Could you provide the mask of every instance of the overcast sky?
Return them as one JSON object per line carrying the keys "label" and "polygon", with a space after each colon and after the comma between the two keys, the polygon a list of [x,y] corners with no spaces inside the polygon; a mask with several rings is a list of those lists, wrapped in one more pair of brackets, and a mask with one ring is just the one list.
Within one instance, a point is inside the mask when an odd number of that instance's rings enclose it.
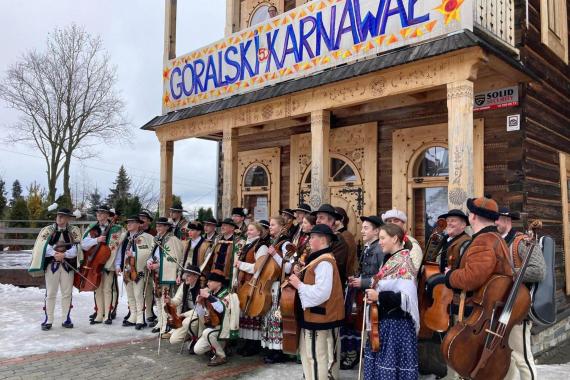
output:
{"label": "overcast sky", "polygon": [[[118,81],[116,85],[126,102],[126,113],[132,123],[133,137],[130,146],[116,145],[101,147],[99,159],[75,165],[72,174],[72,183],[82,183],[86,181],[106,194],[112,183],[121,164],[125,166],[133,181],[153,181],[158,192],[159,182],[159,145],[154,133],[138,129],[161,111],[163,42],[164,24],[164,0],[59,0],[55,1],[39,0],[14,1],[10,0],[0,0],[0,76],[4,78],[8,67],[17,61],[24,52],[33,49],[44,50],[47,34],[57,27],[64,27],[72,23],[82,25],[89,34],[101,36],[113,64],[117,66]],[[213,206],[215,198],[216,168],[216,143],[195,139],[175,143],[174,166],[174,193],[182,196],[185,206],[194,205]],[[177,43],[177,55],[181,55],[215,41],[223,37],[225,21],[225,0],[178,0]],[[34,181],[46,186],[45,164],[39,153],[30,147],[0,143],[0,175],[10,187],[16,178],[25,186]],[[0,101],[0,136],[6,136],[10,125],[17,120],[18,115]]]}

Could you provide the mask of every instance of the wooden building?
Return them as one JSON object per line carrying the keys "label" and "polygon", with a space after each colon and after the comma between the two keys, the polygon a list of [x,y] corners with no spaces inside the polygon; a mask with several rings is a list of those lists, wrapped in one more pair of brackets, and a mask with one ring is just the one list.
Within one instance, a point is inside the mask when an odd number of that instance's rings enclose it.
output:
{"label": "wooden building", "polygon": [[[351,219],[350,230],[359,231],[357,215],[377,214],[393,207],[407,211],[409,232],[423,242],[437,215],[451,208],[465,208],[466,198],[489,193],[501,204],[543,220],[546,234],[553,235],[557,244],[557,302],[560,323],[548,329],[536,328],[535,351],[542,351],[570,336],[570,280],[570,221],[570,70],[568,64],[568,0],[427,0],[409,1],[367,0],[227,0],[226,38],[189,54],[176,56],[176,0],[166,0],[163,113],[147,123],[142,129],[154,131],[161,145],[161,211],[168,207],[172,191],[172,161],[175,141],[196,137],[220,141],[222,183],[221,210],[226,217],[234,204],[248,207],[256,217],[274,215],[281,208],[307,201],[314,207],[326,202],[346,208]],[[277,7],[277,15],[268,14],[270,5]],[[254,58],[250,63],[244,60],[252,49]]]}

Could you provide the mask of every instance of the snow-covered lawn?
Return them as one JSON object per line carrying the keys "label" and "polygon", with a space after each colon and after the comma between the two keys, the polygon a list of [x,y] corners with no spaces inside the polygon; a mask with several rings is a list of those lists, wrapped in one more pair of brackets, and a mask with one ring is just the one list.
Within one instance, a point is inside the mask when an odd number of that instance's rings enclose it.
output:
{"label": "snow-covered lawn", "polygon": [[127,314],[126,293],[120,300],[117,318],[112,325],[90,325],[88,317],[93,311],[93,293],[79,293],[74,288],[73,299],[73,308],[71,312],[71,319],[75,326],[72,330],[61,327],[62,320],[59,294],[56,305],[54,325],[50,331],[41,331],[40,326],[44,319],[43,307],[44,303],[45,290],[36,288],[20,288],[10,285],[0,284],[0,299],[2,303],[0,310],[0,358],[8,358],[70,349],[120,341],[138,340],[153,336],[148,328],[138,331],[131,327],[121,327],[123,316]]}

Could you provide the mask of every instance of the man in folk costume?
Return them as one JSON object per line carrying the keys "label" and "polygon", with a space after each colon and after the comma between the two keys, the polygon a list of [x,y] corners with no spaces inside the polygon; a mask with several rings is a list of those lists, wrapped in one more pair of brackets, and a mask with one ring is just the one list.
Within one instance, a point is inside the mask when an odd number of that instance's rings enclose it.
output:
{"label": "man in folk costume", "polygon": [[182,327],[172,330],[169,342],[172,344],[181,343],[185,341],[187,335],[190,334],[192,339],[188,350],[193,354],[193,347],[200,336],[204,327],[200,322],[197,314],[194,309],[197,296],[199,292],[200,288],[198,281],[201,274],[199,267],[189,264],[185,268],[182,274],[182,286],[179,287],[174,297],[170,298],[170,295],[165,295],[165,304],[170,303],[180,308],[180,315],[183,319],[182,323]]}
{"label": "man in folk costume", "polygon": [[32,260],[28,271],[32,276],[44,274],[45,278],[46,292],[44,305],[45,319],[40,328],[45,331],[50,330],[53,323],[56,298],[59,289],[61,289],[61,295],[62,317],[66,319],[62,323],[63,328],[74,328],[70,316],[74,275],[73,268],[78,269],[78,260],[81,256],[80,242],[81,238],[81,233],[78,227],[69,225],[69,221],[75,217],[69,209],[62,208],[57,211],[55,223],[45,227],[41,230],[37,238],[32,251]]}
{"label": "man in folk costume", "polygon": [[394,208],[381,215],[382,219],[384,223],[392,223],[398,225],[406,233],[405,237],[408,242],[406,242],[406,249],[410,250],[410,254],[416,273],[413,275],[417,277],[419,269],[423,260],[423,254],[422,249],[417,240],[408,234],[406,226],[407,221],[407,217],[405,213],[401,211]]}
{"label": "man in folk costume", "polygon": [[[513,272],[509,262],[508,247],[495,226],[495,221],[499,218],[498,205],[493,199],[482,197],[466,200],[469,211],[468,220],[474,232],[470,242],[466,246],[455,269],[451,268],[446,268],[445,280],[446,286],[456,292],[476,292],[495,274],[512,276]],[[451,306],[451,312],[456,315],[463,310],[463,301],[454,300]],[[448,378],[459,378],[455,371],[448,371]],[[465,312],[470,313],[471,306],[466,303]],[[463,319],[463,315],[458,315],[458,319]]]}
{"label": "man in folk costume", "polygon": [[291,241],[295,246],[300,246],[299,241],[300,243],[301,238],[304,234],[302,230],[302,226],[303,220],[306,215],[310,215],[311,211],[311,207],[308,204],[302,203],[294,210],[293,209],[296,223],[296,228],[292,236]]}
{"label": "man in folk costume", "polygon": [[[102,272],[101,283],[99,287],[95,290],[96,314],[90,323],[95,324],[105,323],[109,325],[112,324],[112,313],[114,308],[113,301],[113,289],[117,287],[117,278],[114,264],[121,235],[123,234],[123,228],[117,224],[110,225],[111,211],[108,206],[103,205],[96,210],[96,216],[97,222],[90,225],[85,232],[81,244],[82,251],[87,251],[99,244],[104,244],[108,246],[112,254],[107,261]],[[106,231],[106,235],[102,235]]]}
{"label": "man in folk costume", "polygon": [[218,237],[217,231],[218,223],[216,219],[214,218],[208,218],[203,222],[204,230],[203,237],[213,245]]}
{"label": "man in folk costume", "polygon": [[[202,235],[203,229],[203,225],[198,222],[193,222],[188,224],[187,228],[188,230],[188,243],[185,250],[182,265],[185,267],[190,264],[201,268],[207,256],[208,251],[211,245],[210,241],[206,240]],[[210,268],[205,266],[201,271],[202,273],[199,286],[201,287],[205,286],[207,275],[209,272]]]}
{"label": "man in folk costume", "polygon": [[[360,257],[358,275],[348,277],[350,290],[347,299],[350,304],[348,310],[352,308],[352,303],[357,296],[363,298],[363,292],[371,287],[373,280],[373,276],[377,274],[384,262],[384,253],[379,243],[379,228],[384,224],[381,218],[377,216],[360,216],[362,223],[361,234],[363,239],[364,247]],[[344,357],[341,362],[341,369],[352,369],[358,364],[361,341],[360,333],[352,328],[347,326],[343,329],[344,333],[341,338],[342,355],[344,352]]]}
{"label": "man in folk costume", "polygon": [[[521,324],[513,326],[509,336],[509,345],[512,350],[510,367],[505,379],[514,379],[519,378],[523,380],[538,378],[530,341],[532,322],[528,319]],[[525,242],[528,236],[520,232],[515,231],[512,227],[512,220],[520,220],[520,215],[515,212],[511,212],[506,206],[499,209],[500,218],[495,222],[498,231],[505,240],[509,248],[509,257],[511,265],[516,273],[519,270],[526,256],[527,248]],[[523,282],[528,286],[540,282],[544,279],[546,267],[544,257],[539,246],[537,244],[532,250],[528,265],[523,278]]]}
{"label": "man in folk costume", "polygon": [[247,211],[247,210],[241,207],[236,207],[232,209],[232,213],[231,218],[236,226],[236,234],[245,239],[246,234],[247,230],[247,225],[245,222]]}
{"label": "man in folk costume", "polygon": [[[208,277],[207,287],[200,290],[196,303],[195,310],[205,327],[200,337],[194,346],[194,354],[201,355],[213,351],[214,353],[207,366],[216,366],[224,364],[227,362],[225,351],[220,341],[229,338],[230,328],[230,293],[225,285],[226,279],[223,273],[217,269],[213,269],[210,273]],[[215,320],[218,319],[219,323]]]}
{"label": "man in folk costume", "polygon": [[[335,232],[337,238],[330,244],[333,252],[341,279],[342,283],[345,284],[347,279],[348,246],[339,232]],[[314,211],[310,214],[316,216],[317,219],[316,224],[324,224],[334,231],[336,220],[340,220],[342,217],[331,204],[322,204],[317,211]]]}
{"label": "man in folk costume", "polygon": [[300,269],[297,265],[294,270],[295,274],[291,275],[289,279],[290,284],[297,289],[303,313],[299,323],[301,327],[300,334],[299,348],[305,380],[318,380],[339,379],[340,348],[339,331],[344,322],[343,287],[340,276],[332,250],[331,243],[338,237],[328,225],[318,224],[312,229],[310,239],[311,251],[303,273],[300,273]]}
{"label": "man in folk costume", "polygon": [[183,216],[184,210],[182,204],[177,202],[170,207],[169,211],[169,215],[172,223],[173,233],[178,239],[183,241],[186,240],[186,234],[187,230],[186,229],[188,222]]}
{"label": "man in folk costume", "polygon": [[[145,303],[144,308],[145,323],[148,322],[152,324],[156,322],[157,318],[153,311],[154,297],[154,286],[153,277],[146,267],[145,264],[145,280],[146,286],[144,290]],[[152,213],[148,210],[144,210],[139,213],[139,217],[142,222],[140,230],[151,235],[154,237],[157,233],[156,229],[151,226],[153,221]],[[128,319],[129,315],[124,319]]]}
{"label": "man in folk costume", "polygon": [[154,239],[154,244],[152,250],[152,255],[147,261],[147,268],[154,272],[155,292],[155,296],[158,312],[158,319],[157,326],[151,331],[154,333],[163,333],[166,328],[166,317],[164,309],[164,295],[169,294],[176,285],[177,274],[183,258],[183,246],[181,241],[173,234],[171,221],[164,217],[159,217],[156,223],[157,235]]}
{"label": "man in folk costume", "polygon": [[142,220],[140,220],[138,215],[132,215],[127,220],[127,231],[121,235],[118,251],[115,261],[115,272],[118,274],[123,274],[123,280],[126,284],[125,288],[127,293],[129,309],[129,318],[123,321],[123,326],[134,326],[138,331],[146,326],[144,319],[144,293],[145,283],[144,278],[146,263],[151,255],[151,250],[154,244],[152,235],[141,231]]}
{"label": "man in folk costume", "polygon": [[446,268],[456,269],[459,262],[462,251],[462,247],[464,247],[471,238],[465,231],[466,228],[469,224],[468,216],[462,211],[458,209],[453,209],[448,212],[439,216],[438,219],[446,219],[446,224],[445,234],[447,235],[447,239],[438,253],[441,273],[444,273]]}
{"label": "man in folk costume", "polygon": [[279,211],[280,214],[283,218],[285,222],[285,228],[287,236],[291,240],[296,231],[298,226],[294,223],[296,222],[294,211],[291,209],[287,208]]}
{"label": "man in folk costume", "polygon": [[231,278],[234,259],[234,247],[241,239],[236,235],[238,227],[236,223],[230,218],[226,218],[221,223],[221,234],[214,247],[212,257],[211,268],[220,270],[229,282]]}

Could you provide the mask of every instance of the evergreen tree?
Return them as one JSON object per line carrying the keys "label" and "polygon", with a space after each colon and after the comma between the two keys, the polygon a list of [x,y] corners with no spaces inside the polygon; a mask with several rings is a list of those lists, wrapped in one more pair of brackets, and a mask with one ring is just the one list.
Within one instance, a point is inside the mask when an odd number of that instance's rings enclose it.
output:
{"label": "evergreen tree", "polygon": [[108,204],[115,207],[115,203],[120,199],[127,199],[131,197],[130,191],[131,181],[124,167],[125,166],[121,166],[118,173],[117,177],[114,183],[114,188],[110,188],[110,193],[107,199]]}
{"label": "evergreen tree", "polygon": [[[29,213],[27,203],[25,199],[20,196],[20,197],[15,200],[11,208],[10,213],[10,220],[21,220],[25,221],[29,220]],[[28,222],[18,222],[10,225],[13,227],[29,227]]]}
{"label": "evergreen tree", "polygon": [[[45,199],[45,192],[43,192],[39,184],[35,183],[30,184],[28,188],[27,204],[30,220],[40,220],[46,217],[46,213],[47,209],[44,207]],[[33,224],[32,227],[36,227]]]}
{"label": "evergreen tree", "polygon": [[16,201],[22,197],[22,188],[20,183],[18,179],[13,182],[12,189],[12,194],[11,192],[12,198],[10,203],[10,207],[13,207]]}
{"label": "evergreen tree", "polygon": [[102,204],[102,197],[97,188],[95,188],[95,190],[91,193],[90,193],[88,197],[88,201],[90,205],[89,211],[90,213],[95,214],[97,208],[99,208]]}
{"label": "evergreen tree", "polygon": [[204,209],[206,208],[200,207],[198,211],[197,218],[199,221],[203,222],[208,219],[213,218],[213,213],[212,208]]}
{"label": "evergreen tree", "polygon": [[0,219],[2,219],[8,204],[7,194],[5,186],[6,186],[5,182],[1,177],[0,180]]}

